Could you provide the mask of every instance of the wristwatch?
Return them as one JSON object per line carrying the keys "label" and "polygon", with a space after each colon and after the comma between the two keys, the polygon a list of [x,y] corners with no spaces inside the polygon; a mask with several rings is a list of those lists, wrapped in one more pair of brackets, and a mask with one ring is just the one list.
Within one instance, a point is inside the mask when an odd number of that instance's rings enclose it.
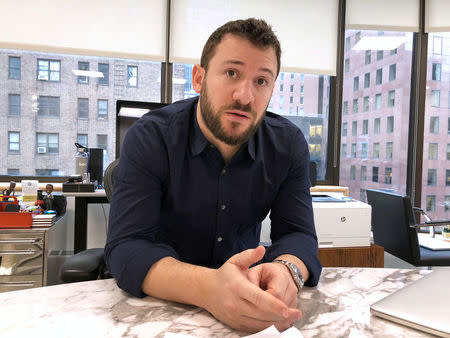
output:
{"label": "wristwatch", "polygon": [[290,262],[285,260],[278,259],[273,261],[275,263],[279,263],[285,265],[288,269],[293,279],[296,286],[298,286],[297,287],[299,293],[304,284],[304,279],[300,271],[296,265]]}

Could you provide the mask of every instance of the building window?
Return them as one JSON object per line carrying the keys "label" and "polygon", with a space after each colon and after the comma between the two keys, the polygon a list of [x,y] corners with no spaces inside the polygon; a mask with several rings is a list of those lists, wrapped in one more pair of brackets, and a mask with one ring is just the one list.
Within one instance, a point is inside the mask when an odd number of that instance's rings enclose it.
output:
{"label": "building window", "polygon": [[448,119],[448,134],[450,134],[450,116]]}
{"label": "building window", "polygon": [[380,110],[382,106],[382,98],[381,93],[375,95],[375,110]]}
{"label": "building window", "polygon": [[393,157],[393,142],[387,142],[386,145],[386,159],[392,159]]}
{"label": "building window", "polygon": [[426,211],[433,212],[435,211],[436,207],[436,196],[434,195],[427,195],[426,198]]}
{"label": "building window", "polygon": [[342,136],[347,136],[348,123],[346,122],[344,122],[343,125],[342,132]]}
{"label": "building window", "polygon": [[282,84],[280,84],[280,91],[281,93],[284,89],[284,85]]}
{"label": "building window", "polygon": [[363,120],[362,129],[362,135],[367,135],[368,133],[368,122],[370,121],[366,120]]}
{"label": "building window", "polygon": [[352,121],[352,136],[357,136],[357,121]]}
{"label": "building window", "polygon": [[437,170],[435,169],[428,169],[427,184],[429,186],[436,186],[437,178]]}
{"label": "building window", "polygon": [[390,55],[393,56],[391,55],[396,55],[397,53],[397,48],[390,50]]}
{"label": "building window", "polygon": [[8,168],[7,171],[7,175],[10,176],[16,176],[20,175],[20,169],[18,169]]}
{"label": "building window", "polygon": [[351,44],[350,37],[347,37],[345,41],[345,51],[349,51],[351,47]]}
{"label": "building window", "polygon": [[378,50],[377,53],[377,61],[382,60],[383,58],[383,50]]}
{"label": "building window", "polygon": [[396,64],[393,64],[389,66],[389,81],[393,81],[396,80]]}
{"label": "building window", "polygon": [[444,39],[440,36],[433,36],[433,54],[440,55],[442,55],[442,39]]}
{"label": "building window", "polygon": [[352,158],[356,158],[356,143],[352,143],[351,148],[351,156]]}
{"label": "building window", "polygon": [[431,90],[431,106],[436,107],[440,107],[440,90]]}
{"label": "building window", "polygon": [[392,168],[388,167],[386,167],[385,170],[385,184],[392,184]]}
{"label": "building window", "polygon": [[358,99],[353,99],[353,113],[358,113]]}
{"label": "building window", "polygon": [[20,57],[9,56],[9,61],[8,78],[11,79],[21,79],[21,62]]}
{"label": "building window", "polygon": [[107,135],[102,135],[98,134],[97,137],[97,148],[104,149],[102,150],[107,150],[107,144],[108,146],[107,139]]}
{"label": "building window", "polygon": [[132,66],[128,65],[127,72],[127,86],[130,87],[137,87],[138,85],[138,67],[136,66]]}
{"label": "building window", "polygon": [[347,72],[345,73],[349,72],[350,68],[350,59],[348,58],[344,60],[344,72]]}
{"label": "building window", "polygon": [[355,180],[356,176],[356,169],[355,165],[351,165],[350,170],[350,178],[351,180]]}
{"label": "building window", "polygon": [[304,82],[304,74],[300,74],[300,82]]}
{"label": "building window", "polygon": [[378,182],[379,168],[375,166],[373,167],[372,168],[372,182]]}
{"label": "building window", "polygon": [[86,134],[77,134],[77,143],[86,147],[88,147],[88,135]]}
{"label": "building window", "polygon": [[361,32],[359,31],[360,32],[356,32],[355,37],[355,44],[356,44],[360,41],[361,37]]}
{"label": "building window", "polygon": [[362,145],[361,152],[361,158],[366,159],[364,158],[368,158],[368,143],[365,142],[360,145]]}
{"label": "building window", "polygon": [[298,102],[302,105],[304,102],[304,97],[302,96],[300,96],[300,101]]}
{"label": "building window", "polygon": [[37,133],[36,136],[37,140],[36,145],[37,143],[37,153],[41,154],[50,153],[52,154],[59,153],[59,134],[57,133]]}
{"label": "building window", "polygon": [[282,105],[284,101],[284,96],[282,95],[280,95],[279,102],[280,105]]}
{"label": "building window", "polygon": [[35,172],[36,172],[36,176],[59,176],[59,170],[57,169],[36,169]]}
{"label": "building window", "polygon": [[363,111],[365,112],[369,111],[369,97],[367,96],[366,95],[363,99]]}
{"label": "building window", "polygon": [[371,63],[371,50],[366,50],[365,53],[365,65],[367,65]]}
{"label": "building window", "polygon": [[341,157],[345,158],[346,156],[347,158],[347,144],[342,144]]}
{"label": "building window", "polygon": [[284,80],[284,72],[280,72],[280,80]]}
{"label": "building window", "polygon": [[294,73],[291,73],[290,76],[291,81],[295,80],[294,79]]}
{"label": "building window", "polygon": [[39,96],[38,101],[38,107],[37,116],[40,117],[59,117],[60,115],[60,98],[58,97],[44,96]]}
{"label": "building window", "polygon": [[437,116],[431,116],[430,119],[430,128],[429,132],[433,134],[438,134],[439,132],[439,117]]}
{"label": "building window", "polygon": [[381,120],[380,118],[375,118],[374,121],[374,134],[380,134],[380,130]]}
{"label": "building window", "polygon": [[290,85],[290,92],[293,93],[294,89],[294,85]]}
{"label": "building window", "polygon": [[[348,101],[344,101],[343,104],[343,115],[348,115]],[[449,119],[449,134],[450,132],[450,117]]]}
{"label": "building window", "polygon": [[101,63],[99,63],[98,66],[98,71],[102,73],[103,74],[103,78],[98,78],[98,84],[100,85],[104,85],[108,86],[109,84],[109,64]]}
{"label": "building window", "polygon": [[37,80],[46,81],[59,82],[60,80],[60,61],[58,60],[38,59],[38,69]]}
{"label": "building window", "polygon": [[357,77],[354,77],[354,80],[353,91],[358,91],[359,89],[359,76],[355,76]]}
{"label": "building window", "polygon": [[393,133],[394,129],[394,116],[388,116],[387,119],[387,133]]}
{"label": "building window", "polygon": [[395,105],[395,90],[390,90],[388,93],[388,107],[394,107]]}
{"label": "building window", "polygon": [[378,159],[380,154],[380,143],[376,142],[373,145],[373,157],[374,159]]}
{"label": "building window", "polygon": [[300,87],[300,93],[303,94],[304,94],[304,87],[302,84]]}
{"label": "building window", "polygon": [[89,117],[89,100],[86,98],[78,98],[78,118],[81,119],[88,119]]}
{"label": "building window", "polygon": [[365,73],[364,78],[364,88],[369,88],[370,86],[370,71],[369,73]]}
{"label": "building window", "polygon": [[360,179],[362,181],[366,181],[367,179],[367,167],[365,166],[361,166]]}
{"label": "building window", "polygon": [[438,143],[429,143],[428,158],[430,160],[437,160],[438,154]]}
{"label": "building window", "polygon": [[382,68],[378,69],[376,71],[376,85],[378,85],[382,84]]}
{"label": "building window", "polygon": [[98,117],[96,117],[100,120],[107,120],[108,118],[108,100],[100,100],[99,98],[98,103]]}
{"label": "building window", "polygon": [[450,144],[447,144],[447,160],[450,160]]}
{"label": "building window", "polygon": [[446,169],[446,180],[445,184],[446,186],[450,186],[450,170],[448,169]]}
{"label": "building window", "polygon": [[432,66],[432,80],[435,81],[441,81],[441,64],[439,63],[433,63]]}
{"label": "building window", "polygon": [[8,132],[8,152],[11,153],[19,153],[20,151],[20,133],[18,132]]}
{"label": "building window", "polygon": [[290,104],[293,104],[293,96],[290,96]]}
{"label": "building window", "polygon": [[445,198],[444,204],[444,208],[445,212],[450,212],[450,195],[446,195]]}
{"label": "building window", "polygon": [[20,95],[18,94],[9,94],[8,97],[8,102],[9,108],[8,115],[11,116],[20,116],[20,102],[21,104]]}
{"label": "building window", "polygon": [[[78,62],[78,70],[85,71],[89,71],[89,62]],[[89,77],[87,76],[78,76],[78,83],[83,84],[89,84]]]}

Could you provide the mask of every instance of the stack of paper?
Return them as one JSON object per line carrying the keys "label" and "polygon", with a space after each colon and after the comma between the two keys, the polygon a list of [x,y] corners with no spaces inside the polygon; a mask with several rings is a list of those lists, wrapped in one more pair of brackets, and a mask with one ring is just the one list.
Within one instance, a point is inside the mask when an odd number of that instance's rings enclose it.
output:
{"label": "stack of paper", "polygon": [[56,216],[55,214],[37,214],[39,215],[34,215],[32,221],[32,227],[50,227],[54,225]]}

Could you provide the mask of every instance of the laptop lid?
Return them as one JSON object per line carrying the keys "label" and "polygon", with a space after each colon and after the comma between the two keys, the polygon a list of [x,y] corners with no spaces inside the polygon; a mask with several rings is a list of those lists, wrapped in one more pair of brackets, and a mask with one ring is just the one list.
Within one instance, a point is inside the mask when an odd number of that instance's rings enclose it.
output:
{"label": "laptop lid", "polygon": [[371,305],[371,312],[375,315],[407,326],[443,337],[450,337],[449,303],[447,294],[450,283],[450,269],[439,269],[387,296],[381,300]]}

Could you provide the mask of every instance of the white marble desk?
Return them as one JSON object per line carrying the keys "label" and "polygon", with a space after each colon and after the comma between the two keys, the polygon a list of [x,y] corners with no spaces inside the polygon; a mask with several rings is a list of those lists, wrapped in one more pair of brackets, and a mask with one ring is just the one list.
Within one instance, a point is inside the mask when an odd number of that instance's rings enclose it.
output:
{"label": "white marble desk", "polygon": [[[247,334],[234,331],[216,320],[201,308],[163,301],[149,297],[142,299],[131,297],[119,289],[113,279],[96,281],[61,285],[11,292],[0,294],[0,337],[7,337],[156,337],[163,337],[166,332],[181,333],[201,337],[239,337]],[[303,319],[294,324],[305,337],[429,337],[427,334],[372,316],[369,310],[370,304],[380,299],[393,291],[430,272],[426,270],[411,270],[360,268],[324,268],[318,288],[305,288],[301,293],[299,303],[304,315]]]}

